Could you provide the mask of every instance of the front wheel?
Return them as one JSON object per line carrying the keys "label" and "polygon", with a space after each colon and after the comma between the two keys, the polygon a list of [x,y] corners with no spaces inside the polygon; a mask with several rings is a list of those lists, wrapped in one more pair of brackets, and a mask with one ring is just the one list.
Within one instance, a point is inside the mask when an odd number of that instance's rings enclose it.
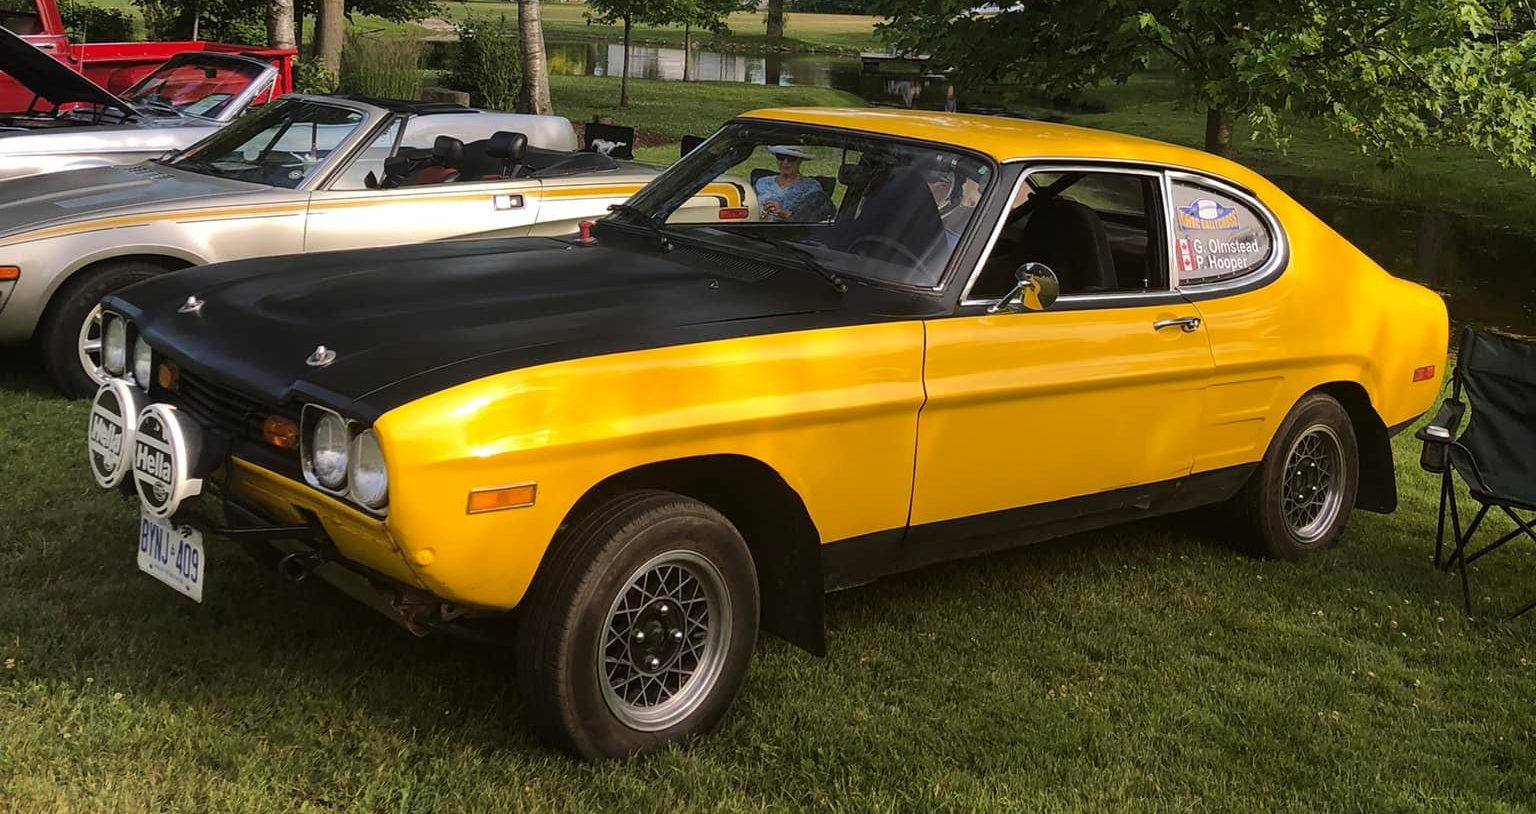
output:
{"label": "front wheel", "polygon": [[165,268],[146,262],[126,261],[98,266],[78,273],[55,294],[40,330],[40,350],[45,368],[60,392],[70,398],[88,398],[108,378],[102,367],[102,314],[100,302],[104,297],[122,288],[164,273]]}
{"label": "front wheel", "polygon": [[736,527],[711,507],[678,494],[648,490],[620,495],[595,508],[554,543],[524,601],[517,637],[517,679],[524,708],[533,727],[550,743],[591,761],[624,759],[711,731],[722,719],[743,684],[758,632],[758,584],[750,552]]}
{"label": "front wheel", "polygon": [[1347,411],[1336,400],[1326,394],[1312,393],[1302,399],[1282,424],[1258,469],[1227,508],[1258,554],[1294,561],[1336,544],[1355,505],[1360,468],[1357,439]]}

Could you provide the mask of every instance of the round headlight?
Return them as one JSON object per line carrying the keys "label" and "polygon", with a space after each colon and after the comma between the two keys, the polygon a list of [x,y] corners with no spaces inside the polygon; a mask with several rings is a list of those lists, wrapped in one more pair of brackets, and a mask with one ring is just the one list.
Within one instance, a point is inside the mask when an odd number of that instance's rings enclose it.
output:
{"label": "round headlight", "polygon": [[329,489],[337,490],[345,483],[348,465],[348,432],[344,421],[336,414],[326,413],[315,423],[308,450],[312,472],[321,485]]}
{"label": "round headlight", "polygon": [[133,366],[134,379],[140,388],[146,392],[150,389],[151,378],[153,374],[152,363],[152,352],[148,343],[142,338],[136,338],[134,343]]}
{"label": "round headlight", "polygon": [[121,375],[125,372],[127,349],[127,323],[122,317],[108,316],[105,320],[105,326],[103,330],[102,359],[103,368],[115,375]]}
{"label": "round headlight", "polygon": [[352,440],[349,470],[349,490],[354,500],[366,506],[377,509],[381,508],[387,503],[388,491],[388,482],[384,459],[376,435],[371,431],[363,431]]}

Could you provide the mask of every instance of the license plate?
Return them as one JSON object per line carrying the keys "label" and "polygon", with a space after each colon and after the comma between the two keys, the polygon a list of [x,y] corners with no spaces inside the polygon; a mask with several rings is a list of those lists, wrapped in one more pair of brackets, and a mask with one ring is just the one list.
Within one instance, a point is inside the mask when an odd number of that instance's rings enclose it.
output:
{"label": "license plate", "polygon": [[179,592],[200,603],[202,599],[206,568],[201,532],[188,526],[174,523],[142,514],[139,534],[138,565],[140,570],[154,577]]}

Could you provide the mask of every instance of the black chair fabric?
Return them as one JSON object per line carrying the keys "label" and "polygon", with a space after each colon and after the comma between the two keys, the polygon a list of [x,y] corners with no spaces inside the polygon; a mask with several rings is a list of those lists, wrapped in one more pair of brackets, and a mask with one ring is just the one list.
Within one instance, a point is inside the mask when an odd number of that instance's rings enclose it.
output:
{"label": "black chair fabric", "polygon": [[1452,449],[1450,460],[1478,497],[1536,510],[1536,344],[1482,331],[1468,330],[1462,340],[1456,373],[1470,408],[1470,420],[1459,440],[1464,449]]}

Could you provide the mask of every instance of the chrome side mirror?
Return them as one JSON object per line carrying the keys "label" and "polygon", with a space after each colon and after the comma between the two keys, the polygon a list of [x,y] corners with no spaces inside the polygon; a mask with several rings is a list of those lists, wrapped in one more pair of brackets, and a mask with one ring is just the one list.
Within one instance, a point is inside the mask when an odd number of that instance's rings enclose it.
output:
{"label": "chrome side mirror", "polygon": [[1056,274],[1045,264],[1030,261],[1015,271],[1016,284],[1004,297],[987,309],[987,313],[994,314],[1002,312],[1041,311],[1050,308],[1059,297],[1060,287]]}

